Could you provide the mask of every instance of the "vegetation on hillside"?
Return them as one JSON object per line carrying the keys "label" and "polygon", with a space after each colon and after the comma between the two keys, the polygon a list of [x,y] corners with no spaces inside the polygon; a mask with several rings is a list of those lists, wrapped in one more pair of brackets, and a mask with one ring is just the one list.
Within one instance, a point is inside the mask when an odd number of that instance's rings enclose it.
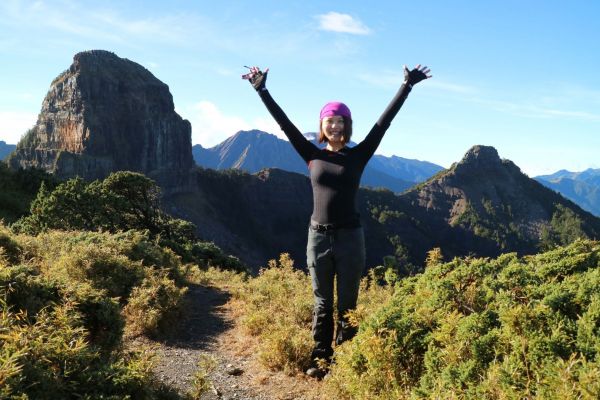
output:
{"label": "vegetation on hillside", "polygon": [[54,188],[57,183],[51,175],[41,170],[36,169],[20,170],[10,170],[5,162],[0,161],[0,219],[7,223],[11,223],[28,214],[30,204],[35,197],[42,183],[49,189]]}
{"label": "vegetation on hillside", "polygon": [[520,258],[513,254],[506,254],[496,259],[456,259],[448,263],[431,262],[422,275],[398,282],[393,297],[361,325],[360,332],[353,342],[339,349],[329,386],[339,397],[358,399],[443,398],[497,399],[506,398],[598,398],[600,394],[600,335],[600,242],[578,241],[571,245],[534,256]]}
{"label": "vegetation on hillside", "polygon": [[50,191],[43,182],[36,197],[31,203],[29,215],[23,217],[11,226],[14,231],[34,235],[44,232],[50,229],[67,230],[105,231],[114,233],[130,230],[135,230],[145,232],[160,245],[170,248],[186,262],[193,262],[206,266],[210,264],[241,271],[246,269],[237,258],[223,254],[214,243],[201,241],[196,238],[196,227],[190,222],[173,218],[160,209],[160,189],[154,181],[139,173],[122,171],[113,173],[103,180],[98,180],[88,183],[78,177],[65,181]]}
{"label": "vegetation on hillside", "polygon": [[[417,398],[446,399],[565,399],[569,398],[596,399],[600,397],[600,242],[579,240],[569,245],[533,256],[519,257],[513,253],[495,258],[463,258],[444,263],[439,248],[430,252],[425,270],[422,274],[402,279],[391,269],[376,268],[363,280],[357,309],[351,316],[361,329],[354,340],[338,347],[330,375],[324,382],[325,397],[341,399],[413,399]],[[278,262],[273,261],[258,277],[233,279],[230,275],[219,278],[220,273],[214,269],[206,273],[206,279],[225,282],[240,301],[241,314],[248,334],[258,336],[260,359],[267,368],[293,373],[302,370],[306,365],[311,344],[310,333],[311,302],[310,279],[305,273],[294,270],[290,259],[284,254]]]}
{"label": "vegetation on hillside", "polygon": [[583,228],[583,221],[570,209],[558,204],[548,227],[545,227],[542,231],[540,248],[547,250],[551,249],[557,245],[566,245],[580,238],[588,238],[588,237]]}
{"label": "vegetation on hillside", "polygon": [[[0,179],[6,188],[0,197],[0,208],[9,223],[20,217],[8,227],[0,222],[0,398],[15,399],[75,399],[154,399],[181,398],[171,389],[158,382],[151,371],[155,359],[150,350],[125,350],[123,338],[141,335],[155,335],[178,319],[190,279],[195,282],[200,268],[218,264],[220,268],[245,271],[245,267],[236,258],[226,255],[214,244],[199,241],[195,236],[195,227],[190,223],[170,217],[159,208],[159,189],[154,182],[140,174],[128,172],[114,173],[104,180],[87,183],[77,178],[59,184],[40,171],[10,171],[1,164]],[[29,214],[24,215],[29,204]]]}
{"label": "vegetation on hillside", "polygon": [[[308,365],[311,346],[312,293],[308,274],[295,268],[288,254],[272,261],[255,277],[250,277],[236,259],[224,255],[215,245],[196,240],[193,224],[170,217],[159,208],[159,187],[141,174],[118,172],[101,181],[88,183],[76,178],[57,185],[43,173],[0,170],[0,179],[23,199],[32,198],[30,212],[8,227],[0,223],[0,398],[166,399],[178,396],[153,378],[151,351],[124,349],[123,338],[139,335],[155,335],[179,316],[189,280],[223,286],[233,293],[246,334],[257,338],[257,352],[264,367],[296,374]],[[569,208],[558,206],[543,236],[546,253],[521,258],[512,252],[496,258],[458,258],[446,263],[439,248],[429,252],[425,266],[414,265],[398,235],[388,238],[396,251],[362,280],[358,308],[349,316],[360,328],[355,339],[337,348],[335,362],[323,388],[326,398],[349,399],[403,399],[428,398],[485,399],[537,398],[541,399],[600,398],[600,243],[586,240],[581,221]],[[388,194],[376,192],[368,199],[372,217],[380,224],[412,225],[420,232],[419,222],[400,207],[387,206],[374,201]],[[467,213],[457,222],[477,227],[480,215]],[[4,206],[0,195],[0,209],[16,218],[17,202]],[[500,240],[511,233],[491,230],[491,239]],[[489,214],[511,212],[483,205]],[[36,198],[31,195],[41,186]]]}
{"label": "vegetation on hillside", "polygon": [[128,351],[123,348],[123,335],[154,334],[180,315],[186,280],[195,269],[183,264],[171,250],[157,245],[146,233],[131,231],[117,234],[76,231],[67,232],[49,231],[36,236],[12,234],[4,225],[0,228],[0,398],[13,399],[99,399],[142,399],[175,398],[171,390],[156,382],[151,372],[152,364],[151,352],[142,350]]}

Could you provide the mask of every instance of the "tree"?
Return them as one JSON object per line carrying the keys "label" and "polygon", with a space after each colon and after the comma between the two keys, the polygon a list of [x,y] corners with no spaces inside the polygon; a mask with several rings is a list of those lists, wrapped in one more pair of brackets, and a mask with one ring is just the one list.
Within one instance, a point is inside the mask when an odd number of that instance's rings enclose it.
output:
{"label": "tree", "polygon": [[559,246],[563,246],[572,243],[576,240],[582,238],[589,238],[583,229],[583,224],[581,219],[570,209],[560,204],[556,204],[556,208],[551,219],[549,226],[543,228],[541,235],[541,239],[540,248],[547,250]]}
{"label": "tree", "polygon": [[196,236],[196,226],[190,222],[174,218],[160,209],[160,189],[154,181],[139,173],[122,171],[110,174],[103,182],[99,180],[87,183],[78,177],[62,183],[50,192],[43,183],[31,207],[30,214],[14,223],[11,227],[13,231],[36,235],[49,229],[66,230],[106,231],[114,233],[121,231],[136,230],[145,231],[162,246],[170,248],[186,262],[192,261],[202,264],[215,263],[229,269],[246,270],[237,258],[225,255],[213,244],[199,242]]}

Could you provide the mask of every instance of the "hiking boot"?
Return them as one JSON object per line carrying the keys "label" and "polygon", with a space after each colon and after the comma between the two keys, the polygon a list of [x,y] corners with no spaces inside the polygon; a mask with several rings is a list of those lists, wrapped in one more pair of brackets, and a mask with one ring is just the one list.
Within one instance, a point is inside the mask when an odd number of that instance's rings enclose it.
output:
{"label": "hiking boot", "polygon": [[325,370],[317,367],[311,367],[306,370],[306,375],[312,378],[314,378],[318,380],[322,380],[328,373],[329,372]]}
{"label": "hiking boot", "polygon": [[329,370],[329,361],[319,358],[312,361],[309,367],[304,373],[308,376],[320,380],[324,378],[328,374]]}

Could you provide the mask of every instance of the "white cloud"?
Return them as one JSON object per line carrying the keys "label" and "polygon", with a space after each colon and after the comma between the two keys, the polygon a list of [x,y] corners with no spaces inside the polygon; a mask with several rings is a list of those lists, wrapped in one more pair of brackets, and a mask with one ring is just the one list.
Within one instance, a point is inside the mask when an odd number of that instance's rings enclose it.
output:
{"label": "white cloud", "polygon": [[432,80],[427,80],[426,87],[434,89],[438,89],[444,91],[463,94],[473,94],[479,91],[474,87],[446,82],[438,80]]}
{"label": "white cloud", "polygon": [[258,129],[270,133],[275,134],[280,137],[285,137],[279,127],[274,121],[264,117],[257,117],[250,122],[240,117],[226,114],[217,107],[217,105],[207,100],[203,100],[193,105],[185,118],[189,119],[192,125],[192,144],[200,144],[204,147],[211,147],[220,143],[240,130],[245,130]]}
{"label": "white cloud", "polygon": [[319,29],[329,31],[362,35],[366,35],[371,33],[371,30],[363,23],[350,15],[336,12],[330,12],[316,16],[319,22]]}
{"label": "white cloud", "polygon": [[[404,73],[401,66],[398,71],[383,71],[364,73],[358,75],[357,78],[374,86],[386,88],[396,88],[400,86],[404,80]],[[478,91],[475,87],[441,81],[438,79],[432,79],[420,84],[422,87],[447,92],[463,94],[472,94],[478,92]]]}
{"label": "white cloud", "polygon": [[130,43],[133,38],[156,41],[180,45],[188,45],[190,33],[205,29],[208,23],[193,15],[178,14],[144,18],[128,16],[111,10],[90,8],[75,2],[62,2],[60,6],[56,6],[39,1],[31,4],[24,2],[12,2],[0,5],[0,24],[19,28],[40,29],[48,28],[53,31],[84,38],[90,38],[96,40],[106,40],[118,43]]}
{"label": "white cloud", "polygon": [[542,102],[530,103],[523,103],[493,100],[473,97],[464,100],[487,106],[494,110],[521,117],[532,118],[563,118],[576,119],[590,121],[600,121],[600,114],[586,111],[563,109],[538,106]]}
{"label": "white cloud", "polygon": [[288,140],[287,138],[279,126],[272,117],[258,117],[252,120],[252,124],[253,128],[269,133],[273,134],[284,140]]}
{"label": "white cloud", "polygon": [[215,67],[215,73],[222,76],[230,77],[238,75],[242,75],[239,72],[239,70],[234,70],[230,68],[219,67]]}
{"label": "white cloud", "polygon": [[35,125],[37,118],[37,114],[35,113],[18,111],[0,111],[0,140],[4,141],[8,144],[16,144],[27,130],[31,128]]}
{"label": "white cloud", "polygon": [[595,121],[600,121],[600,114],[596,114],[584,111],[564,110],[553,109],[545,108],[534,108],[533,110],[538,112],[543,115],[549,116],[566,117],[580,119]]}

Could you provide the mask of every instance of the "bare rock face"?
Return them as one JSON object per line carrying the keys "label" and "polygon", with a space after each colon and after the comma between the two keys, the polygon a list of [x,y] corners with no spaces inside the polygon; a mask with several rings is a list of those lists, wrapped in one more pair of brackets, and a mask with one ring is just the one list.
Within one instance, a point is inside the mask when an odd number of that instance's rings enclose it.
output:
{"label": "bare rock face", "polygon": [[52,173],[61,178],[70,178],[78,175],[88,180],[104,178],[113,171],[126,170],[141,172],[158,180],[172,183],[174,177],[180,176],[194,166],[191,149],[191,125],[174,111],[174,103],[168,87],[139,64],[119,57],[109,51],[93,50],[76,54],[70,68],[55,78],[45,98],[36,124],[19,143],[16,152],[9,160],[11,167],[37,167]]}

